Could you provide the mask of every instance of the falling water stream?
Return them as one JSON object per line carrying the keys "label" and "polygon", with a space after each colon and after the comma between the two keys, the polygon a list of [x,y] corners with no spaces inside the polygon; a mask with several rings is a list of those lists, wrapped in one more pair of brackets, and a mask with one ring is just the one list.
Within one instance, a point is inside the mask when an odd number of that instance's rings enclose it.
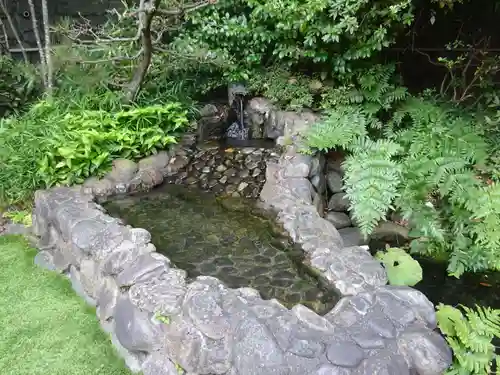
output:
{"label": "falling water stream", "polygon": [[229,127],[226,134],[228,138],[232,139],[243,140],[247,140],[250,136],[248,127],[246,127],[244,119],[244,99],[242,95],[236,95],[236,96],[232,104],[231,102],[231,107],[236,113],[237,117],[237,121],[232,123]]}

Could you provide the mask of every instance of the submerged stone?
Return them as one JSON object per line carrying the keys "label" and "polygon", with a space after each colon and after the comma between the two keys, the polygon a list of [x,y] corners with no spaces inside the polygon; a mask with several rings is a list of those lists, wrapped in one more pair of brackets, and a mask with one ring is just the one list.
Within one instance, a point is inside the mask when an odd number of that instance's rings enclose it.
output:
{"label": "submerged stone", "polygon": [[[337,298],[314,304],[310,297],[324,295],[324,288],[320,286],[318,280],[307,272],[302,265],[291,257],[293,249],[285,246],[276,246],[277,239],[270,222],[250,214],[253,202],[238,198],[225,199],[218,201],[211,195],[195,189],[191,190],[181,187],[171,185],[160,188],[156,193],[145,194],[132,197],[136,203],[123,205],[119,199],[109,203],[105,206],[109,211],[135,227],[147,228],[158,251],[166,255],[174,266],[180,266],[187,271],[190,279],[201,275],[215,276],[232,288],[247,287],[256,288],[266,298],[276,298],[289,307],[302,302],[315,307],[320,311],[325,312],[333,307]],[[156,271],[155,264],[151,264],[153,275]],[[132,275],[128,278],[134,279],[139,276]],[[134,282],[127,280],[127,284]]]}

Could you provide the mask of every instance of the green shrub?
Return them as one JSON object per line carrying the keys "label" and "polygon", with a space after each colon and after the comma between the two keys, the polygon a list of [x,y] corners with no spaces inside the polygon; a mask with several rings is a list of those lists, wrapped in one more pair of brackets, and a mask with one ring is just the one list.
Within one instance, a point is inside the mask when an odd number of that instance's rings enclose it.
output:
{"label": "green shrub", "polygon": [[40,102],[23,116],[4,119],[0,122],[0,197],[10,202],[16,202],[29,196],[34,189],[48,187],[61,184],[68,185],[81,182],[89,176],[100,176],[109,169],[112,160],[116,158],[126,158],[135,159],[149,155],[175,142],[174,136],[188,124],[187,113],[179,103],[173,103],[143,107],[129,107],[116,112],[109,112],[102,110],[88,110],[74,109],[68,112],[66,107],[55,102]]}
{"label": "green shrub", "polygon": [[265,71],[255,71],[248,80],[248,88],[257,95],[261,95],[271,100],[280,107],[292,110],[299,110],[305,107],[309,108],[313,107],[314,97],[311,87],[312,80],[310,78],[300,74],[293,74],[287,70],[281,67],[273,67]]}
{"label": "green shrub", "polygon": [[11,114],[15,111],[20,110],[27,103],[35,99],[41,92],[40,81],[33,66],[29,66],[22,63],[13,61],[10,57],[0,55],[0,117]]}
{"label": "green shrub", "polygon": [[279,64],[285,64],[294,68],[306,66],[326,75],[341,75],[349,71],[353,62],[367,59],[394,41],[395,30],[410,24],[413,18],[411,0],[389,0],[375,3],[366,0],[344,1],[321,0],[313,2],[305,2],[297,0],[285,1],[239,0],[235,1],[221,0],[215,5],[190,14],[187,22],[173,44],[182,50],[189,49],[203,51],[207,55],[216,56],[226,61],[226,79],[231,80],[246,80],[254,68]]}
{"label": "green shrub", "polygon": [[492,366],[495,361],[499,364],[500,357],[495,354],[496,349],[492,342],[495,337],[500,338],[500,310],[477,306],[475,310],[464,306],[459,309],[448,305],[438,304],[436,315],[439,328],[444,335],[454,354],[454,360],[452,365],[445,374],[450,375],[488,375],[492,373]]}

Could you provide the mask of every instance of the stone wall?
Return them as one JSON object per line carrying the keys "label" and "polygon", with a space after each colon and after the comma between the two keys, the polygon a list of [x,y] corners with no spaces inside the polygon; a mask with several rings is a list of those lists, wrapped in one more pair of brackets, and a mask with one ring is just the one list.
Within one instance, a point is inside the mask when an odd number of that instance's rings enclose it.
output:
{"label": "stone wall", "polygon": [[278,300],[263,300],[255,289],[248,288],[230,289],[217,279],[204,276],[189,281],[185,272],[172,266],[168,258],[156,252],[149,231],[124,225],[120,220],[110,217],[96,201],[113,195],[148,189],[177,173],[190,160],[186,145],[192,144],[194,138],[186,137],[176,148],[142,160],[137,164],[130,161],[117,161],[110,174],[101,180],[91,180],[84,185],[36,192],[33,219],[34,232],[40,238],[40,251],[34,260],[41,266],[61,272],[69,277],[75,290],[90,304],[97,307],[97,316],[104,330],[110,333],[114,345],[132,370],[147,375],[176,375],[180,366],[186,374],[271,375],[378,375],[439,375],[451,363],[451,353],[443,338],[435,332],[436,322],[434,307],[422,293],[411,288],[386,286],[385,272],[363,247],[344,248],[340,237],[331,223],[321,218],[312,202],[310,177],[314,175],[316,159],[298,154],[292,146],[276,161],[268,161],[267,179],[261,194],[264,204],[279,211],[278,217],[295,241],[302,244],[310,263],[320,271],[345,295],[331,311],[321,317],[301,304],[287,310]]}

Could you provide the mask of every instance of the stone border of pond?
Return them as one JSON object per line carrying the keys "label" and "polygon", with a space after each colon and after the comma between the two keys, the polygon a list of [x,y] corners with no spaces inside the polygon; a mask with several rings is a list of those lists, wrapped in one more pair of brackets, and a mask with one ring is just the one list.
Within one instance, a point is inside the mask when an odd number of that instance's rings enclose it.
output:
{"label": "stone border of pond", "polygon": [[387,275],[381,263],[373,258],[368,250],[368,246],[352,246],[344,247],[342,238],[338,231],[332,223],[322,217],[314,200],[317,195],[311,182],[323,173],[324,159],[319,155],[314,156],[298,153],[297,146],[288,145],[278,161],[268,161],[266,172],[266,181],[260,194],[260,198],[265,208],[270,209],[277,212],[277,219],[289,233],[293,241],[301,245],[307,256],[308,264],[319,271],[342,295],[355,295],[387,284]]}
{"label": "stone border of pond", "polygon": [[[321,316],[300,304],[288,309],[276,300],[263,300],[253,288],[230,289],[214,277],[201,276],[189,283],[185,271],[174,267],[168,258],[156,252],[148,230],[125,225],[121,220],[107,215],[100,203],[115,194],[124,194],[148,189],[160,183],[189,158],[180,147],[142,160],[138,164],[122,161],[114,164],[113,171],[105,178],[69,188],[61,187],[36,192],[33,216],[33,230],[40,242],[35,264],[68,275],[76,292],[96,309],[96,314],[103,329],[110,334],[112,342],[131,370],[145,375],[212,374],[243,375],[372,375],[377,374],[400,375],[408,374],[441,375],[451,362],[451,352],[444,339],[437,332],[434,306],[422,293],[412,288],[387,286],[384,271],[363,248],[343,248],[341,239],[335,229],[320,218],[308,196],[310,190],[309,181],[316,158],[300,155],[290,146],[277,162],[267,164],[267,180],[261,194],[264,204],[278,211],[278,218],[296,242],[300,243],[309,256],[310,264],[320,270],[345,295],[331,311]],[[180,145],[191,142],[186,136]]]}

